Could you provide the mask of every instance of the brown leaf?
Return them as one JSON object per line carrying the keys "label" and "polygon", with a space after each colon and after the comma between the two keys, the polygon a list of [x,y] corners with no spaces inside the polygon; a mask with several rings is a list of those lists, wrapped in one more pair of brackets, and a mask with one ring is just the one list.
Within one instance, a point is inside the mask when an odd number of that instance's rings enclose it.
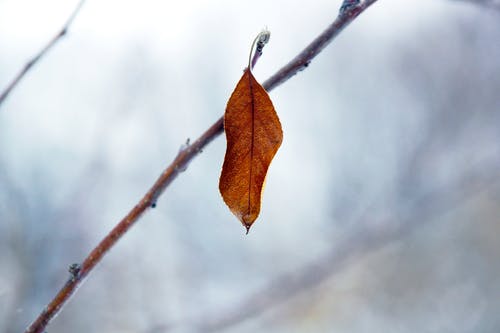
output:
{"label": "brown leaf", "polygon": [[227,141],[227,147],[219,185],[220,191],[225,202],[231,210],[239,219],[248,230],[259,214],[264,181],[270,164],[282,141],[283,136],[280,122],[269,97],[266,91],[256,80],[251,72],[247,68],[228,101],[224,119],[224,125]]}

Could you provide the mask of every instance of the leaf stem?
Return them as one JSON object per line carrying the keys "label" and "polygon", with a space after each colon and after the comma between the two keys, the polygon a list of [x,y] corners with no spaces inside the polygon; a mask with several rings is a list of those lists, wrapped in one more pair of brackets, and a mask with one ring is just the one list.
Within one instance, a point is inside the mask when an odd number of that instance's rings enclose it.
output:
{"label": "leaf stem", "polygon": [[[249,71],[251,72],[256,63],[262,54],[262,51],[265,45],[269,42],[271,34],[269,30],[265,29],[264,28],[257,36],[254,40],[251,47],[249,56],[248,65]],[[257,43],[257,47],[254,54],[253,52],[254,48]]]}

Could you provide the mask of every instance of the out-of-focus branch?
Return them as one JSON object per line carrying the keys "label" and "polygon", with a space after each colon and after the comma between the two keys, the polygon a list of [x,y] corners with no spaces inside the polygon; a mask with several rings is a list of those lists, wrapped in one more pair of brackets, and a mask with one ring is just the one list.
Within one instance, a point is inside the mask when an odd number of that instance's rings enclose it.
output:
{"label": "out-of-focus branch", "polygon": [[[149,207],[154,207],[158,198],[179,173],[185,170],[191,161],[202,149],[223,132],[223,119],[221,116],[204,134],[191,144],[188,144],[182,148],[174,160],[159,177],[151,188],[129,213],[121,220],[89,254],[81,265],[70,267],[70,277],[61,289],[30,326],[26,329],[25,333],[42,333],[55,315],[59,313],[62,307],[96,265],[112,247],[130,228],[136,222]],[[308,66],[312,59],[319,53],[348,25],[361,13],[378,0],[366,0],[342,11],[331,25],[322,33],[298,55],[263,84],[264,88],[269,91],[281,84],[301,70]]]}
{"label": "out-of-focus branch", "polygon": [[[375,221],[373,216],[366,214],[355,223],[363,226],[362,230],[354,232],[340,241],[319,259],[305,265],[298,270],[291,273],[285,273],[275,278],[262,288],[241,301],[217,312],[204,314],[194,320],[190,319],[179,324],[188,326],[188,331],[201,332],[219,332],[262,314],[267,310],[317,286],[337,273],[342,271],[359,257],[378,250],[399,240],[432,219],[444,214],[454,207],[466,201],[479,192],[498,184],[497,168],[500,161],[500,154],[497,155],[475,167],[458,179],[437,190],[432,191],[413,201],[411,209],[404,215],[397,218],[380,221]],[[373,223],[363,223],[367,220]]]}
{"label": "out-of-focus branch", "polygon": [[72,23],[80,10],[85,0],[81,0],[59,32],[55,36],[34,56],[27,62],[21,70],[12,80],[7,86],[0,94],[0,107],[8,96],[17,85],[20,81],[47,52],[59,41],[66,35],[69,28]]}
{"label": "out-of-focus branch", "polygon": [[497,10],[500,10],[500,1],[498,0],[457,0],[455,1],[466,2],[472,4],[484,6],[490,8]]}

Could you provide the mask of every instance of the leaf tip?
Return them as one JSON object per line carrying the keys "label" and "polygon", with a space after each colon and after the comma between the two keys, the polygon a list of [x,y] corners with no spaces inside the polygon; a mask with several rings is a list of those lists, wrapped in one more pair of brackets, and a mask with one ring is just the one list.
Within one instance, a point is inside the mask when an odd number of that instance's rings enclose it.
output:
{"label": "leaf tip", "polygon": [[248,235],[251,225],[252,224],[244,224],[244,226],[246,229],[246,235]]}

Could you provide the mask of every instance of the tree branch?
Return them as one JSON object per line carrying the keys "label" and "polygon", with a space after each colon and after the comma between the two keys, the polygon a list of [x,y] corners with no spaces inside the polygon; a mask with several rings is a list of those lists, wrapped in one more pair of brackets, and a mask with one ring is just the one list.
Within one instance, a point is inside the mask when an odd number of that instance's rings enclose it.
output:
{"label": "tree branch", "polygon": [[[378,0],[367,0],[359,4],[348,7],[344,10],[341,10],[336,20],[301,52],[286,65],[264,82],[263,86],[268,92],[281,84],[299,72],[308,67],[312,59],[318,54],[350,23],[361,13]],[[343,1],[347,2],[348,0]]]}
{"label": "tree branch", "polygon": [[[50,322],[80,285],[85,278],[112,247],[130,228],[142,215],[150,207],[155,207],[158,198],[179,173],[185,170],[191,161],[202,149],[223,132],[223,119],[221,116],[210,128],[191,144],[187,143],[180,151],[172,163],[166,168],[146,194],[136,205],[105,237],[90,253],[80,266],[70,265],[70,277],[61,289],[44,309],[31,325],[26,329],[25,333],[42,333]],[[263,83],[264,88],[269,91],[278,86],[309,65],[312,59],[318,54],[348,25],[361,13],[378,0],[366,0],[340,12],[338,16],[332,24],[291,61],[270,78]]]}
{"label": "tree branch", "polygon": [[17,85],[20,81],[33,67],[59,40],[66,35],[69,28],[72,23],[86,0],[81,0],[77,5],[73,12],[67,20],[61,29],[41,50],[26,63],[22,69],[11,81],[0,95],[0,107],[11,92]]}
{"label": "tree branch", "polygon": [[480,5],[488,8],[496,10],[500,10],[500,1],[498,0],[457,0],[455,1],[465,2],[476,5]]}

